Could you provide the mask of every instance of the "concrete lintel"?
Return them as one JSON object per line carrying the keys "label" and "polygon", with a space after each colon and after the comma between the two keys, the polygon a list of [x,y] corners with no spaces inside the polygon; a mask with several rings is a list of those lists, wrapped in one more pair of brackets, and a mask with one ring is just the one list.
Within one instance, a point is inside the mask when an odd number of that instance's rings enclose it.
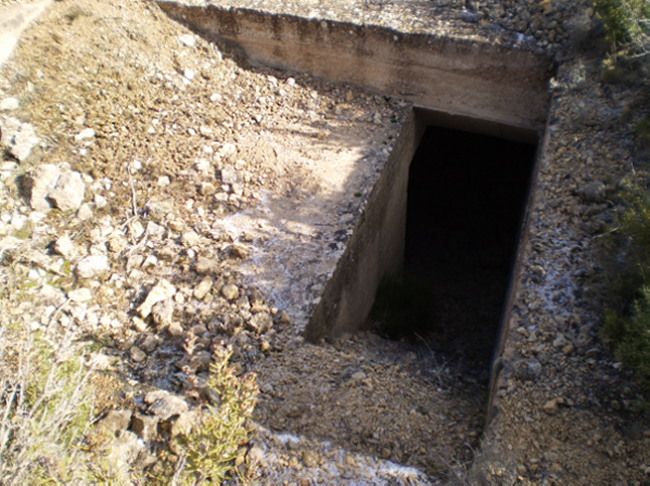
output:
{"label": "concrete lintel", "polygon": [[252,64],[308,73],[334,82],[348,82],[380,93],[407,99],[417,107],[451,115],[470,118],[541,133],[545,123],[549,97],[547,85],[553,67],[549,58],[525,50],[463,39],[453,39],[431,35],[402,33],[386,28],[268,13],[255,10],[212,6],[190,7],[173,2],[159,1],[160,7],[170,16],[185,23],[199,33],[238,49]]}

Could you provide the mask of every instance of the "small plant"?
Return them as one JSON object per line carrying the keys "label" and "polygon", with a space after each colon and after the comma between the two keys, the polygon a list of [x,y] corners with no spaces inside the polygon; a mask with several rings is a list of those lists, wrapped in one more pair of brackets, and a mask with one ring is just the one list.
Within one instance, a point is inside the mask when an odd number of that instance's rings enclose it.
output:
{"label": "small plant", "polygon": [[624,250],[624,256],[614,270],[612,285],[614,289],[606,314],[603,330],[604,335],[612,344],[618,357],[626,367],[635,371],[643,387],[650,392],[650,283],[647,278],[650,273],[650,197],[646,191],[637,190],[626,196],[630,207],[620,219],[620,225],[615,246]]}
{"label": "small plant", "polygon": [[93,475],[80,459],[81,447],[91,422],[93,408],[92,395],[87,382],[89,372],[85,367],[80,350],[67,346],[68,356],[64,354],[40,333],[25,333],[16,326],[10,329],[3,328],[0,334],[0,483],[9,485],[47,482],[64,483],[87,480]]}
{"label": "small plant", "polygon": [[237,459],[241,456],[243,448],[251,439],[251,430],[247,423],[252,415],[256,401],[257,389],[254,375],[238,377],[229,363],[232,351],[224,349],[211,365],[208,385],[219,398],[219,403],[208,407],[203,413],[200,421],[189,434],[178,439],[178,444],[185,455],[186,463],[184,474],[180,477],[183,484],[220,484],[233,474]]}
{"label": "small plant", "polygon": [[378,289],[370,317],[380,334],[390,339],[412,338],[419,334],[425,334],[432,326],[434,319],[431,293],[425,284],[411,277],[404,277],[400,280],[386,276],[382,281]]}
{"label": "small plant", "polygon": [[650,27],[650,3],[646,0],[595,0],[594,5],[595,11],[602,20],[606,30],[606,38],[615,53],[623,49],[644,55],[648,54]]}

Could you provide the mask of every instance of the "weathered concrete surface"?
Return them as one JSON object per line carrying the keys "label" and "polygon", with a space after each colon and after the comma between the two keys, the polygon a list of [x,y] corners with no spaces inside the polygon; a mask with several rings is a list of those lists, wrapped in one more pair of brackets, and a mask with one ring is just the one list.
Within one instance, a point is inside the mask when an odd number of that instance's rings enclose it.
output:
{"label": "weathered concrete surface", "polygon": [[380,281],[386,275],[394,275],[401,269],[404,255],[408,178],[410,162],[417,148],[419,136],[412,112],[402,126],[402,131],[368,199],[364,212],[357,220],[352,236],[329,281],[306,329],[306,339],[315,340],[326,334],[337,336],[343,332],[356,330],[363,324],[373,304]]}
{"label": "weathered concrete surface", "polygon": [[51,3],[51,0],[43,0],[43,1],[13,5],[6,7],[0,9],[0,67],[8,60],[16,46],[22,33],[32,21],[39,17]]}
{"label": "weathered concrete surface", "polygon": [[157,2],[167,14],[205,35],[239,49],[252,64],[305,72],[331,81],[348,82],[373,90],[409,100],[417,107],[535,131],[543,129],[548,105],[547,83],[552,67],[547,57],[522,50],[466,40],[451,39],[421,34],[406,34],[383,28],[265,13],[246,9],[226,9],[214,6],[189,7],[170,2]]}

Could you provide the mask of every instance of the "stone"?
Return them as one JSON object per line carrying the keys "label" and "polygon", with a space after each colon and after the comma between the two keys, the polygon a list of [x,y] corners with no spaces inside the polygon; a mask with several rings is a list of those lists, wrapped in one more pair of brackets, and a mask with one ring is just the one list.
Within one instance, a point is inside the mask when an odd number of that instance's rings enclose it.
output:
{"label": "stone", "polygon": [[85,257],[78,262],[74,272],[78,278],[88,279],[97,277],[110,270],[110,266],[108,258],[106,255],[91,255]]}
{"label": "stone", "polygon": [[122,432],[117,439],[110,443],[108,447],[109,454],[105,459],[108,467],[120,477],[126,477],[131,464],[135,461],[144,449],[144,444],[139,441],[136,434],[128,430]]}
{"label": "stone", "polygon": [[249,322],[250,327],[255,331],[260,334],[267,332],[271,328],[273,324],[273,320],[270,314],[265,312],[259,312],[252,316]]}
{"label": "stone", "polygon": [[109,250],[114,253],[119,253],[123,251],[127,246],[127,241],[121,234],[117,234],[113,233],[106,243]]}
{"label": "stone", "polygon": [[128,410],[111,410],[101,419],[97,422],[96,426],[105,432],[114,435],[126,430],[129,426],[131,421],[132,412]]}
{"label": "stone", "polygon": [[559,410],[559,407],[565,403],[564,399],[560,397],[546,401],[542,408],[544,412],[550,415],[556,414]]}
{"label": "stone", "polygon": [[165,299],[161,301],[156,303],[152,308],[152,317],[155,324],[157,328],[161,329],[169,326],[172,324],[173,320],[174,303],[173,303],[172,299]]}
{"label": "stone", "polygon": [[357,371],[351,375],[351,380],[355,382],[364,380],[368,376],[362,371]]}
{"label": "stone", "polygon": [[151,334],[148,334],[145,338],[140,345],[140,347],[143,351],[147,353],[151,353],[155,350],[158,345],[158,340],[155,335]]}
{"label": "stone", "polygon": [[23,162],[28,158],[32,150],[41,140],[37,137],[33,126],[27,123],[23,123],[13,137],[12,145],[9,147],[9,151],[18,161]]}
{"label": "stone", "polygon": [[198,414],[194,411],[187,411],[189,412],[184,412],[179,415],[176,420],[172,423],[170,431],[170,435],[173,439],[173,437],[188,435],[192,430],[195,425],[198,421]]}
{"label": "stone", "polygon": [[187,404],[183,399],[164,390],[156,390],[146,394],[144,398],[145,403],[149,405],[148,411],[159,418],[160,420],[165,421],[175,415],[179,415],[190,410]]}
{"label": "stone", "polygon": [[201,238],[199,234],[191,230],[182,234],[181,239],[181,243],[185,246],[190,247],[198,245],[201,243]]}
{"label": "stone", "polygon": [[227,300],[232,301],[238,298],[239,296],[239,290],[237,286],[233,284],[227,284],[222,287],[221,292],[222,296],[227,299]]}
{"label": "stone", "polygon": [[142,318],[145,318],[151,314],[152,307],[159,302],[172,297],[176,293],[176,289],[170,282],[165,279],[160,279],[149,292],[145,300],[138,308],[138,312]]}
{"label": "stone", "polygon": [[584,201],[589,202],[600,202],[604,200],[606,195],[607,189],[604,183],[598,181],[594,181],[583,185],[578,188],[577,193]]}
{"label": "stone", "polygon": [[73,242],[67,234],[61,236],[54,242],[53,247],[54,252],[66,258],[70,258],[77,254],[77,250]]}
{"label": "stone", "polygon": [[202,274],[207,274],[211,273],[216,274],[219,270],[219,261],[215,258],[211,258],[203,256],[199,256],[195,264],[194,268],[197,273]]}
{"label": "stone", "polygon": [[140,412],[135,412],[132,417],[130,427],[130,429],[138,435],[144,442],[148,442],[154,439],[157,433],[157,426],[159,421],[158,417],[143,414]]}
{"label": "stone", "polygon": [[184,330],[181,324],[177,322],[171,322],[168,327],[167,330],[170,335],[174,337],[179,337],[183,336],[184,332]]}
{"label": "stone", "polygon": [[32,209],[43,212],[48,212],[51,208],[48,196],[51,191],[53,191],[61,174],[61,170],[56,165],[50,164],[44,164],[39,166],[25,175],[23,186],[28,198],[29,203]]}
{"label": "stone", "polygon": [[211,289],[213,284],[213,280],[209,277],[205,277],[193,290],[193,295],[196,299],[201,300],[206,296]]}
{"label": "stone", "polygon": [[13,97],[7,97],[9,98],[4,98],[0,103],[0,111],[11,111],[16,110],[19,108],[20,104],[19,100],[17,98]]}
{"label": "stone", "polygon": [[74,302],[86,302],[92,299],[92,293],[90,289],[86,288],[78,288],[67,293],[69,299]]}
{"label": "stone", "polygon": [[243,245],[239,244],[234,244],[225,249],[229,257],[239,259],[244,259],[248,258],[250,253],[247,247]]}
{"label": "stone", "polygon": [[286,310],[282,310],[280,314],[280,317],[279,322],[282,324],[289,324],[291,323],[291,319],[287,311]]}
{"label": "stone", "polygon": [[80,141],[88,139],[94,138],[96,134],[94,129],[90,128],[85,128],[76,135],[75,138],[76,141]]}
{"label": "stone", "polygon": [[99,194],[95,194],[93,199],[95,204],[96,209],[101,209],[107,206],[108,202],[106,198],[103,196]]}
{"label": "stone", "polygon": [[256,445],[249,449],[246,455],[246,458],[249,463],[258,464],[262,465],[264,462],[265,453],[263,449]]}
{"label": "stone", "polygon": [[83,203],[79,208],[77,212],[77,218],[83,221],[85,221],[93,218],[94,214],[93,207],[91,203]]}
{"label": "stone", "polygon": [[48,195],[49,199],[53,202],[54,206],[63,211],[71,211],[79,209],[85,197],[85,186],[80,172],[70,171],[60,176],[53,190]]}
{"label": "stone", "polygon": [[523,360],[520,360],[514,363],[515,374],[519,379],[526,380],[533,380],[540,376],[542,371],[542,365],[538,360],[534,359],[527,359]]}
{"label": "stone", "polygon": [[227,184],[235,184],[240,182],[240,177],[238,173],[235,168],[230,166],[225,166],[221,171],[221,179],[222,183]]}
{"label": "stone", "polygon": [[141,362],[145,360],[147,356],[145,352],[138,347],[136,346],[132,346],[129,351],[130,353],[131,359],[132,359],[136,362]]}
{"label": "stone", "polygon": [[316,467],[319,465],[320,461],[318,454],[312,450],[305,450],[302,454],[302,458],[303,464],[307,467]]}
{"label": "stone", "polygon": [[178,35],[178,39],[179,43],[185,46],[190,47],[194,47],[196,44],[196,38],[194,35],[190,34],[184,34],[179,36]]}

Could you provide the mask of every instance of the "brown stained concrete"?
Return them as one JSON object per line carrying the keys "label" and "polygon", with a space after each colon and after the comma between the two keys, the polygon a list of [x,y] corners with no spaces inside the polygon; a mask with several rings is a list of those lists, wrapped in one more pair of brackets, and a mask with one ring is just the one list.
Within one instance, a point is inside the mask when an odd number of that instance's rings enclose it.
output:
{"label": "brown stained concrete", "polygon": [[454,116],[468,117],[499,125],[539,132],[544,127],[548,105],[547,83],[553,66],[547,57],[524,50],[463,39],[452,39],[430,35],[402,33],[385,28],[267,13],[245,9],[226,9],[211,5],[204,7],[189,7],[165,1],[157,3],[167,14],[209,37],[235,47],[253,64],[309,73],[330,81],[347,82],[385,94],[408,100],[418,107]]}
{"label": "brown stained concrete", "polygon": [[306,329],[306,339],[316,340],[326,334],[336,336],[359,328],[364,322],[373,304],[378,286],[384,276],[397,274],[402,266],[404,253],[409,165],[417,147],[421,133],[416,128],[415,118],[412,112],[406,120],[396,143],[368,199],[365,210],[357,220],[352,235],[331,279],[328,283]]}

